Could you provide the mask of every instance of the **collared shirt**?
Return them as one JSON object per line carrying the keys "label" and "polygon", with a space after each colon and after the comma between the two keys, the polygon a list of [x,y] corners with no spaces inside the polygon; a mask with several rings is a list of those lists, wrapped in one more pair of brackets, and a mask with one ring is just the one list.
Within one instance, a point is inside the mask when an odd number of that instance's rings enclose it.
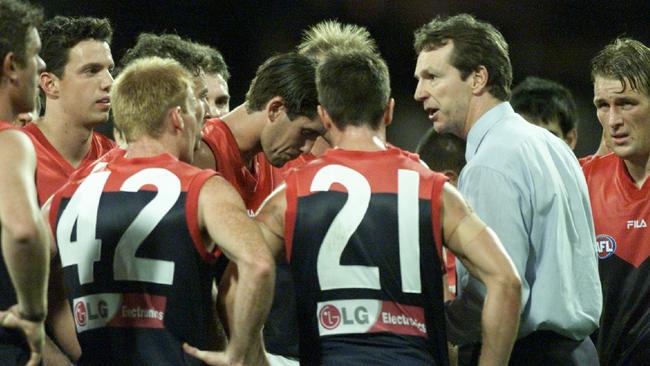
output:
{"label": "collared shirt", "polygon": [[[576,340],[584,339],[597,328],[602,306],[602,294],[598,274],[594,227],[586,183],[577,160],[568,146],[546,130],[528,123],[519,115],[515,113],[509,103],[505,102],[496,106],[480,117],[468,133],[466,153],[467,165],[460,174],[459,190],[484,222],[496,232],[515,265],[522,281],[522,312],[518,338],[537,330],[549,330]],[[447,309],[449,338],[453,343],[465,344],[480,341],[482,301],[486,292],[485,287],[469,273],[461,263],[457,263],[459,296]]]}

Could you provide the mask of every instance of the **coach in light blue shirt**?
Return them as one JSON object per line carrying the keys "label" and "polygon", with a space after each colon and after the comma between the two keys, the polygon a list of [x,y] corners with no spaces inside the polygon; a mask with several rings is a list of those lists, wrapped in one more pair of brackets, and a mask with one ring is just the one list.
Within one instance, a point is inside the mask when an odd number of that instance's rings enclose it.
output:
{"label": "coach in light blue shirt", "polygon": [[[467,141],[466,155],[467,163],[460,176],[459,187],[461,192],[481,218],[496,232],[519,272],[522,282],[522,310],[519,333],[511,358],[510,365],[598,365],[596,350],[588,336],[597,328],[602,306],[602,294],[598,275],[594,228],[585,180],[578,163],[568,146],[546,130],[528,123],[512,109],[509,103],[512,71],[508,55],[508,46],[503,37],[493,26],[466,14],[450,17],[438,17],[415,32],[415,48],[418,55],[415,76],[419,81],[414,97],[422,103],[437,131],[454,133]],[[460,364],[475,364],[478,356],[476,344],[481,341],[481,308],[486,288],[459,262],[458,269],[458,298],[447,306],[448,340],[461,345]]]}

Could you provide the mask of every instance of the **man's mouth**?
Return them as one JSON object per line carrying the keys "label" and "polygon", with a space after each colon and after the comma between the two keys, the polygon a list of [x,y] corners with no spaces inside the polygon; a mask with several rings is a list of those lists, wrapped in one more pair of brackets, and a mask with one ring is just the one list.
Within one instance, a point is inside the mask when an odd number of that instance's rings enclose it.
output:
{"label": "man's mouth", "polygon": [[434,120],[437,118],[437,112],[440,110],[437,108],[426,108],[426,111],[428,115],[428,118],[433,121]]}
{"label": "man's mouth", "polygon": [[110,108],[111,105],[109,97],[106,97],[96,100],[96,104],[103,108]]}
{"label": "man's mouth", "polygon": [[628,141],[629,134],[625,133],[620,133],[616,134],[610,134],[610,135],[612,142],[613,142],[618,145],[623,144]]}

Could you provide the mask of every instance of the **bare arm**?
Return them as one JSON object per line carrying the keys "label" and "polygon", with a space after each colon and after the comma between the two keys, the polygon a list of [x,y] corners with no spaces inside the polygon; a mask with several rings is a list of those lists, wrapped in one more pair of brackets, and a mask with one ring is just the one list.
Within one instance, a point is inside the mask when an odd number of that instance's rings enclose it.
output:
{"label": "bare arm", "polygon": [[[233,308],[227,312],[233,314],[230,326],[230,340],[223,356],[234,363],[249,363],[250,358],[255,357],[259,346],[261,330],[271,305],[275,272],[273,260],[265,244],[261,231],[254,221],[248,217],[244,204],[236,190],[221,177],[213,177],[206,182],[199,195],[199,223],[211,240],[218,244],[223,252],[237,267],[237,284],[235,289]],[[224,357],[217,357],[214,364],[219,364]],[[189,353],[196,355],[198,351]],[[210,358],[203,361],[210,362]]]}
{"label": "bare arm", "polygon": [[[284,213],[286,209],[286,204],[285,191],[286,185],[282,184],[267,198],[261,206],[256,215],[256,220],[270,249],[276,260],[284,253]],[[218,304],[220,315],[223,321],[227,333],[229,333],[228,328],[232,326],[232,312],[228,309],[233,309],[234,297],[234,293],[233,289],[237,287],[237,268],[230,263],[219,284],[219,293]],[[257,352],[263,353],[263,348]]]}
{"label": "bare arm", "polygon": [[[50,238],[50,251],[51,255],[48,300],[48,315],[46,321],[49,336],[55,337],[56,343],[48,339],[44,351],[44,366],[70,364],[70,360],[77,361],[81,355],[81,349],[77,337],[72,314],[66,295],[63,280],[63,271],[60,260],[58,256],[57,246],[52,233],[49,229],[47,231]],[[42,209],[42,215],[43,221],[48,223],[51,205],[51,200],[47,200]],[[61,348],[57,347],[58,344]]]}
{"label": "bare arm", "polygon": [[45,226],[39,213],[36,190],[34,182],[36,161],[34,149],[28,137],[20,131],[5,131],[0,134],[0,145],[3,149],[0,159],[0,219],[2,225],[2,249],[8,271],[15,289],[21,314],[33,318],[45,318],[47,307],[46,297],[49,262],[49,252]]}
{"label": "bare arm", "polygon": [[47,237],[45,233],[45,226],[39,214],[36,191],[34,181],[36,165],[36,159],[34,149],[28,137],[20,131],[9,130],[0,133],[0,145],[3,149],[0,158],[0,220],[2,227],[2,251],[7,269],[17,296],[18,304],[7,311],[0,311],[0,326],[18,328],[24,333],[32,352],[28,365],[36,365],[40,360],[45,338],[44,321],[47,311],[47,302],[46,298],[49,255]]}
{"label": "bare arm", "polygon": [[278,259],[285,254],[284,235],[286,205],[286,184],[283,183],[266,199],[257,212],[255,218],[263,234],[265,240],[273,256]]}
{"label": "bare arm", "polygon": [[487,292],[483,307],[481,323],[482,324],[483,342],[480,359],[480,365],[507,365],[517,333],[521,302],[521,282],[514,265],[508,256],[495,233],[485,225],[467,204],[459,193],[450,184],[446,183],[443,192],[442,226],[445,244],[462,262],[472,275],[478,278],[486,286]]}

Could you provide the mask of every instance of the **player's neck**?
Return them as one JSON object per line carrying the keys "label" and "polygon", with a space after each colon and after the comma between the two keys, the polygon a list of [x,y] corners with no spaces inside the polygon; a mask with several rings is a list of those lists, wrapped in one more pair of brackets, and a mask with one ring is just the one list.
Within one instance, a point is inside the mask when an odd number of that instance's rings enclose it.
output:
{"label": "player's neck", "polygon": [[8,93],[7,88],[2,88],[0,91],[0,120],[4,121],[12,124],[17,114],[14,109],[10,102]]}
{"label": "player's neck", "polygon": [[171,149],[169,144],[166,143],[160,139],[154,139],[146,136],[143,136],[136,141],[134,141],[129,143],[127,149],[126,157],[131,158],[139,158],[152,157],[167,153],[178,158],[180,155],[179,149]]}
{"label": "player's neck", "polygon": [[628,172],[637,187],[637,188],[641,188],[644,184],[650,175],[650,156],[646,156],[641,158],[635,159],[623,159]]}
{"label": "player's neck", "polygon": [[48,113],[46,109],[45,115],[36,122],[37,126],[45,136],[52,146],[74,167],[78,167],[88,153],[91,147],[93,129],[79,123],[75,123],[65,118],[65,116],[57,113]]}
{"label": "player's neck", "polygon": [[263,111],[259,111],[250,113],[246,110],[245,104],[242,104],[223,117],[224,123],[228,126],[236,141],[245,166],[249,166],[255,155],[262,151],[260,140],[261,132],[266,122],[265,116]]}
{"label": "player's neck", "polygon": [[386,150],[386,145],[382,129],[377,130],[373,130],[366,127],[361,127],[349,126],[343,131],[337,131],[337,133],[332,133],[334,142],[334,146],[341,149],[359,151],[379,151]]}

